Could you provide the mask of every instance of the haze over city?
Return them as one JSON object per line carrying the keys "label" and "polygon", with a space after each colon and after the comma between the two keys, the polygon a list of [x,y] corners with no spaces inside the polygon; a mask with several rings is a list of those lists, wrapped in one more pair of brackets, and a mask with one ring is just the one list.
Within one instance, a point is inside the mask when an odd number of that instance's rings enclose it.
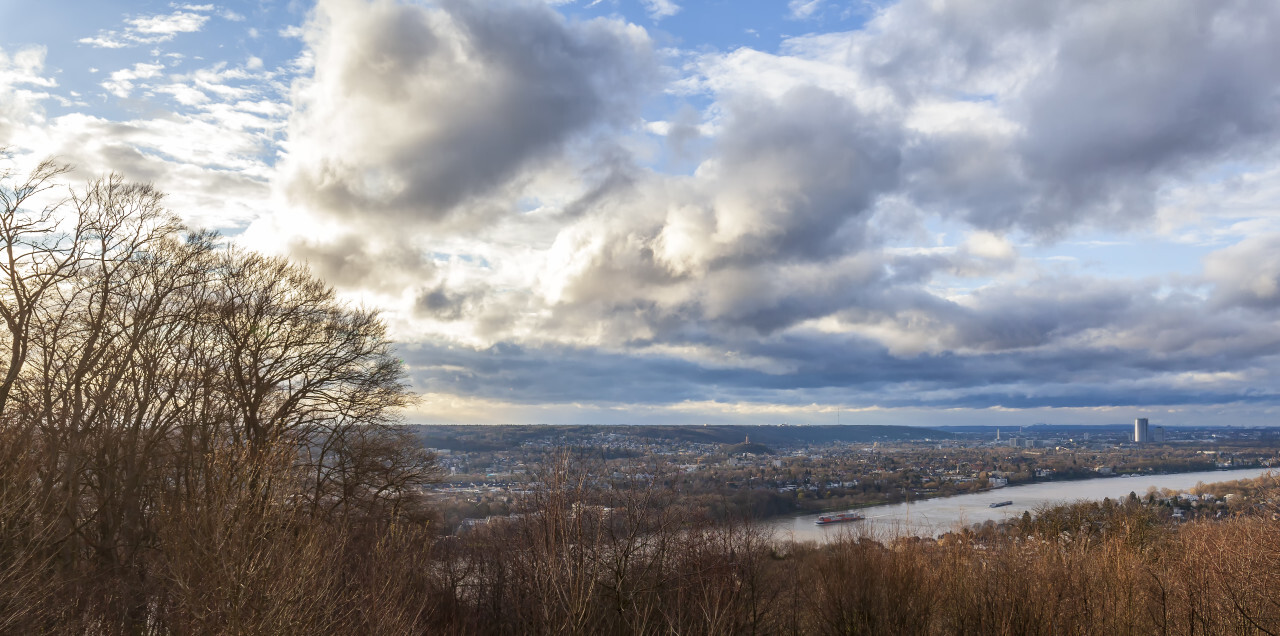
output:
{"label": "haze over city", "polygon": [[16,173],[51,155],[76,165],[80,181],[109,172],[156,184],[175,214],[249,248],[302,260],[350,301],[381,309],[420,399],[407,419],[427,423],[621,423],[1116,424],[1147,416],[1153,425],[1274,425],[1280,408],[1280,154],[1280,5],[1273,2],[703,2],[660,0],[374,2],[370,1],[159,3],[155,2],[5,3],[0,9],[0,140]]}

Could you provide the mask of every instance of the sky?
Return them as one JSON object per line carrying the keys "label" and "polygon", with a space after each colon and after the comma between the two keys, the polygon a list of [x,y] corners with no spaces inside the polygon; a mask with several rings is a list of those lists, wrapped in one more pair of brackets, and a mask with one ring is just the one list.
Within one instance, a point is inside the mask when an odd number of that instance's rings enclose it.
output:
{"label": "sky", "polygon": [[1148,416],[1155,425],[1280,425],[1280,42],[1280,4],[1269,0],[960,0],[733,2],[726,0],[253,0],[204,4],[68,0],[0,5],[0,141],[12,170],[51,156],[76,164],[80,181],[111,171],[165,190],[169,207],[191,226],[217,229],[230,241],[304,262],[352,303],[380,308],[421,400],[405,416],[422,423],[1107,424]]}

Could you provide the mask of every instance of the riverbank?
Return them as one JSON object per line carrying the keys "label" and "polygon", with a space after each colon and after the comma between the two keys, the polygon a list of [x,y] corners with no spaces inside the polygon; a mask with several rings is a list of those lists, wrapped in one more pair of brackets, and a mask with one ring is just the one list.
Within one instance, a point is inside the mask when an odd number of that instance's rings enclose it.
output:
{"label": "riverbank", "polygon": [[[887,534],[900,534],[930,537],[986,520],[1000,521],[1053,504],[1083,500],[1119,499],[1133,492],[1142,495],[1151,487],[1183,491],[1194,488],[1198,482],[1211,483],[1258,477],[1273,470],[1269,466],[1243,469],[1202,471],[1131,477],[1104,477],[1082,480],[1041,482],[981,491],[968,494],[856,508],[866,519],[858,524],[860,531]],[[761,522],[767,527],[798,540],[826,540],[837,533],[826,527],[813,525],[817,513],[805,513]],[[998,508],[988,507],[998,500],[1013,500],[1011,505]]]}
{"label": "riverbank", "polygon": [[1198,470],[1148,472],[1134,472],[1106,475],[1070,475],[1057,478],[1036,480],[997,487],[984,487],[972,492],[947,494],[939,493],[919,493],[915,496],[905,499],[893,497],[878,501],[839,505],[829,505],[801,510],[769,515],[760,520],[771,520],[821,514],[886,506],[973,495],[1040,484],[1080,482],[1089,482],[1099,480],[1126,479],[1197,473],[1229,472],[1233,470],[1268,470],[1273,467],[1258,465],[1239,468],[1218,468]]}

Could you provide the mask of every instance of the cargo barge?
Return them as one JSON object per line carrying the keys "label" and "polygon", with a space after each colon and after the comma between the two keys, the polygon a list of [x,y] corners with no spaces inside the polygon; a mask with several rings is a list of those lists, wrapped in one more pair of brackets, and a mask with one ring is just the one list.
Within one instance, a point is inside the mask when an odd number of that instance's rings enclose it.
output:
{"label": "cargo barge", "polygon": [[862,515],[851,512],[845,512],[832,515],[821,515],[814,523],[817,525],[824,525],[836,523],[856,521],[864,519]]}

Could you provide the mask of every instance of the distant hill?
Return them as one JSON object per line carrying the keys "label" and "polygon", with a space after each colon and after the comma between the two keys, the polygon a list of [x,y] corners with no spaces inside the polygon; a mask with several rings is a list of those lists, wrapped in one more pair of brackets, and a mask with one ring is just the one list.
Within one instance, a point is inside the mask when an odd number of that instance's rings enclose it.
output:
{"label": "distant hill", "polygon": [[970,425],[942,426],[936,427],[941,430],[956,433],[983,434],[994,434],[997,429],[1009,435],[1017,435],[1020,427],[1024,432],[1042,434],[1064,432],[1087,432],[1100,433],[1133,431],[1133,423],[1121,424],[1053,424],[1037,423],[1023,426]]}
{"label": "distant hill", "polygon": [[809,426],[652,426],[618,427],[632,429],[634,435],[656,439],[668,439],[678,441],[732,443],[748,438],[752,441],[768,445],[844,442],[904,441],[934,439],[952,439],[954,434],[934,429],[903,426],[837,425]]}
{"label": "distant hill", "polygon": [[743,442],[724,447],[723,450],[727,455],[736,455],[746,453],[757,455],[772,455],[776,453],[773,450],[763,444],[752,442]]}
{"label": "distant hill", "polygon": [[864,443],[899,441],[952,439],[956,434],[938,429],[904,426],[841,425],[807,426],[756,426],[738,425],[716,426],[692,425],[603,426],[509,425],[409,425],[425,446],[463,451],[489,451],[511,449],[524,443],[542,441],[574,446],[602,433],[624,435],[646,440],[727,445],[737,444],[746,439],[766,447],[785,445],[820,444],[835,442]]}

